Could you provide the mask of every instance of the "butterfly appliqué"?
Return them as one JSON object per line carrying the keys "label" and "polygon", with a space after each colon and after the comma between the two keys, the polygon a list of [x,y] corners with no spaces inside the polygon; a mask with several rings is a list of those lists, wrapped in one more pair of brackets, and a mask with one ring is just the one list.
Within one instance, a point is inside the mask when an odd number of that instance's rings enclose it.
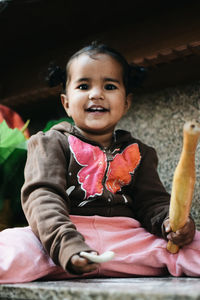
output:
{"label": "butterfly appliqu\u00e9", "polygon": [[105,181],[105,185],[108,190],[113,193],[120,191],[123,186],[128,185],[131,181],[132,175],[139,164],[141,159],[138,143],[134,143],[128,146],[120,153],[115,154],[112,161],[107,161],[106,155],[98,146],[94,146],[83,141],[74,136],[70,135],[68,138],[71,151],[72,151],[74,158],[79,165],[82,166],[77,175],[79,184],[80,184],[82,189],[85,193],[85,198],[93,197],[95,196],[102,195],[104,187],[102,182]]}

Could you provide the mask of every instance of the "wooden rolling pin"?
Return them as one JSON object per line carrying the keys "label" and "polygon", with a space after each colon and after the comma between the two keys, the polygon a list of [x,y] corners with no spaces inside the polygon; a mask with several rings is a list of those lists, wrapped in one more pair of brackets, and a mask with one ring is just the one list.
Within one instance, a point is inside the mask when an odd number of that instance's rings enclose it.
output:
{"label": "wooden rolling pin", "polygon": [[[173,232],[175,232],[184,226],[187,222],[190,211],[192,201],[195,182],[196,177],[195,166],[195,154],[198,141],[200,134],[200,124],[196,121],[189,121],[184,124],[183,131],[183,145],[181,154],[180,159],[174,173],[171,196],[169,213],[170,225]],[[167,249],[172,253],[176,253],[179,251],[179,247],[168,240]]]}

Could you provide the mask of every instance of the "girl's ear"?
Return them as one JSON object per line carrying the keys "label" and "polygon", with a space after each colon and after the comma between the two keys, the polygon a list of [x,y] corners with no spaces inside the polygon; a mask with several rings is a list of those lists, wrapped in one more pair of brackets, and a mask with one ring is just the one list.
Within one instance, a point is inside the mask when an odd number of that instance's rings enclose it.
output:
{"label": "girl's ear", "polygon": [[126,96],[125,105],[125,109],[124,113],[125,115],[131,106],[133,95],[134,94],[130,93]]}
{"label": "girl's ear", "polygon": [[61,101],[64,108],[67,113],[67,114],[70,118],[69,107],[69,103],[67,95],[63,94],[61,94]]}

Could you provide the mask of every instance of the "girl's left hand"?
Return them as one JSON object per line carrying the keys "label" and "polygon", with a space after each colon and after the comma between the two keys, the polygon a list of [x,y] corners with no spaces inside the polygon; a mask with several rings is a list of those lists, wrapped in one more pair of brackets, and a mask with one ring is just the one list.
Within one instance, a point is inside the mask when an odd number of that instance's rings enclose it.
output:
{"label": "girl's left hand", "polygon": [[[100,264],[90,262],[89,260],[85,258],[80,256],[79,254],[76,254],[72,256],[68,264],[68,270],[72,272],[73,273],[81,275],[81,274],[88,273],[92,272],[98,269],[99,265]],[[91,253],[93,254],[97,254],[97,252],[92,251]]]}
{"label": "girl's left hand", "polygon": [[169,219],[166,219],[163,223],[164,228],[167,235],[166,236],[168,240],[172,241],[172,242],[180,247],[182,247],[191,243],[193,240],[195,233],[195,224],[192,218],[189,217],[185,225],[180,229],[175,232],[173,232],[170,226],[170,224]]}

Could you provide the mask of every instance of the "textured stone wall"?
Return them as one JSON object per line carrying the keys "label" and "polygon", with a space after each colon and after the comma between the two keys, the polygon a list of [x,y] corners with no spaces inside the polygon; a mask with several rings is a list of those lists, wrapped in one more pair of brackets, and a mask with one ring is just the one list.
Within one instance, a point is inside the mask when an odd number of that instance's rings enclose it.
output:
{"label": "textured stone wall", "polygon": [[[196,83],[185,86],[164,89],[159,91],[135,96],[132,106],[129,112],[121,121],[118,127],[131,131],[133,136],[152,146],[156,149],[158,155],[159,161],[158,171],[161,179],[168,192],[171,192],[171,188],[174,171],[179,160],[182,147],[183,137],[182,132],[184,123],[189,120],[195,119],[200,121],[200,82],[196,82]],[[194,196],[192,204],[192,214],[195,219],[198,229],[200,229],[200,142],[199,142],[196,153],[196,182]]]}

